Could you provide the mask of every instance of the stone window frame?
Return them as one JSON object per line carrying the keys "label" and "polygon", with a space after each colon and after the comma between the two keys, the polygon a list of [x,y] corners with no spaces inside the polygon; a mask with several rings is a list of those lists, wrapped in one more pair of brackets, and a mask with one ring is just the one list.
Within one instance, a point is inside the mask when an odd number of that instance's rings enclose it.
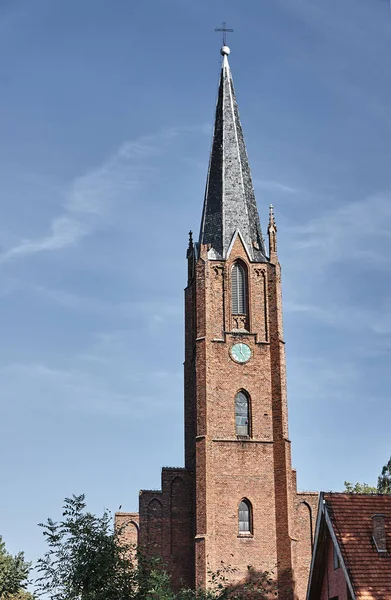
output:
{"label": "stone window frame", "polygon": [[[248,271],[247,267],[243,261],[239,259],[234,261],[231,267],[231,315],[241,315],[248,316]],[[243,277],[242,288],[241,292],[237,290],[238,294],[237,295],[236,307],[235,309],[234,296],[233,282],[234,276],[234,269],[238,269],[242,273]],[[239,304],[243,304],[243,311],[238,310],[240,308]],[[240,298],[241,294],[243,297],[240,303]]]}
{"label": "stone window frame", "polygon": [[[252,409],[251,396],[248,391],[241,387],[236,393],[234,399],[235,433],[238,439],[247,439],[252,437]],[[238,433],[237,427],[236,416],[237,418],[236,409],[236,400],[239,394],[243,394],[247,400],[247,432],[246,434],[242,433]]]}
{"label": "stone window frame", "polygon": [[[243,497],[239,503],[238,508],[238,537],[253,537],[253,509],[252,504],[248,498]],[[245,521],[242,517],[242,521],[240,512],[244,513],[243,505],[246,505],[248,517]],[[248,529],[241,528],[241,522],[243,524],[248,523]]]}

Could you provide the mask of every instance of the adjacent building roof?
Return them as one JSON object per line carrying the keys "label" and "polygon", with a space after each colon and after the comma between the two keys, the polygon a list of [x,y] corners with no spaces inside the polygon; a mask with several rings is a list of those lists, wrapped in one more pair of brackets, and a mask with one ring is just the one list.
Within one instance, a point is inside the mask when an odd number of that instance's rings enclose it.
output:
{"label": "adjacent building roof", "polygon": [[[337,550],[341,557],[347,583],[353,597],[357,600],[382,600],[391,599],[391,495],[367,494],[321,493],[314,550],[311,568],[308,593],[307,598],[317,598],[317,586],[321,580],[325,552],[324,543],[325,537],[324,533],[327,528]],[[382,532],[378,530],[379,522]]]}
{"label": "adjacent building roof", "polygon": [[231,73],[228,61],[229,48],[224,46],[221,51],[223,57],[216,111],[213,139],[206,188],[199,243],[211,245],[210,258],[225,259],[234,236],[239,233],[251,260],[261,262],[267,261],[247,155]]}

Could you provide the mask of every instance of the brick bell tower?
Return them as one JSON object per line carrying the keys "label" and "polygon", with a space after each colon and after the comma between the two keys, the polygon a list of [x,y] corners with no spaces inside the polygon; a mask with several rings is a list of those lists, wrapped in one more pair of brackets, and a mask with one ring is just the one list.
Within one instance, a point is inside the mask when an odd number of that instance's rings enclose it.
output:
{"label": "brick bell tower", "polygon": [[281,276],[277,253],[277,230],[272,207],[270,207],[267,251],[264,244],[228,57],[230,50],[224,46],[213,138],[199,239],[195,244],[191,234],[187,253],[188,281],[185,291],[185,468],[162,468],[162,489],[140,491],[139,512],[117,514],[117,521],[128,524],[127,537],[136,541],[147,554],[160,556],[171,576],[174,587],[208,585],[208,572],[220,569],[222,562],[233,569],[232,579],[238,581],[245,577],[248,564],[260,571],[273,571],[279,583],[279,600],[305,600],[318,495],[310,492],[297,493],[295,472],[291,466],[291,452],[288,428],[284,342],[282,320]]}
{"label": "brick bell tower", "polygon": [[304,598],[311,550],[311,511],[316,509],[317,494],[307,494],[305,499],[297,496],[295,474],[291,466],[291,445],[288,434],[285,358],[282,318],[281,273],[277,255],[277,230],[271,205],[268,229],[268,253],[264,244],[228,57],[230,50],[225,45],[221,51],[223,58],[199,243],[195,244],[190,240],[188,251],[188,283],[185,293],[185,463],[187,469],[195,472],[195,568],[196,584],[206,584],[208,570],[216,571],[224,563],[236,569],[237,578],[244,577],[248,564],[260,570],[274,570],[280,585],[279,597],[285,599]]}

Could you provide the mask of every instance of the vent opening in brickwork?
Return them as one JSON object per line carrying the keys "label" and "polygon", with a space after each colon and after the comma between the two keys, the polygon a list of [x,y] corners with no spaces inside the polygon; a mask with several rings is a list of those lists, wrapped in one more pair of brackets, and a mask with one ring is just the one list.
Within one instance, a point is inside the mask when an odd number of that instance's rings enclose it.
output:
{"label": "vent opening in brickwork", "polygon": [[247,314],[247,310],[246,277],[246,273],[244,267],[237,261],[232,268],[231,279],[232,301],[232,315],[243,315]]}
{"label": "vent opening in brickwork", "polygon": [[252,534],[252,512],[251,503],[247,499],[243,499],[239,505],[238,515],[239,535]]}
{"label": "vent opening in brickwork", "polygon": [[235,413],[236,435],[246,437],[250,436],[250,405],[249,398],[246,392],[241,390],[237,394],[235,398]]}

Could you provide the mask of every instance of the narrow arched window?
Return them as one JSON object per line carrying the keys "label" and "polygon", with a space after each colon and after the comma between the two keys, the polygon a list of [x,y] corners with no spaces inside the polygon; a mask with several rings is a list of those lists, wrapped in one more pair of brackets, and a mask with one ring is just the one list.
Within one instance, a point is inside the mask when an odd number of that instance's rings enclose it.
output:
{"label": "narrow arched window", "polygon": [[239,503],[238,518],[239,534],[247,534],[252,533],[252,516],[251,503],[246,499],[244,499]]}
{"label": "narrow arched window", "polygon": [[246,273],[244,267],[240,263],[236,262],[232,268],[231,279],[232,301],[232,314],[247,314],[246,305]]}
{"label": "narrow arched window", "polygon": [[239,391],[235,398],[235,414],[236,434],[239,436],[250,436],[250,420],[249,399],[247,394],[243,391]]}

